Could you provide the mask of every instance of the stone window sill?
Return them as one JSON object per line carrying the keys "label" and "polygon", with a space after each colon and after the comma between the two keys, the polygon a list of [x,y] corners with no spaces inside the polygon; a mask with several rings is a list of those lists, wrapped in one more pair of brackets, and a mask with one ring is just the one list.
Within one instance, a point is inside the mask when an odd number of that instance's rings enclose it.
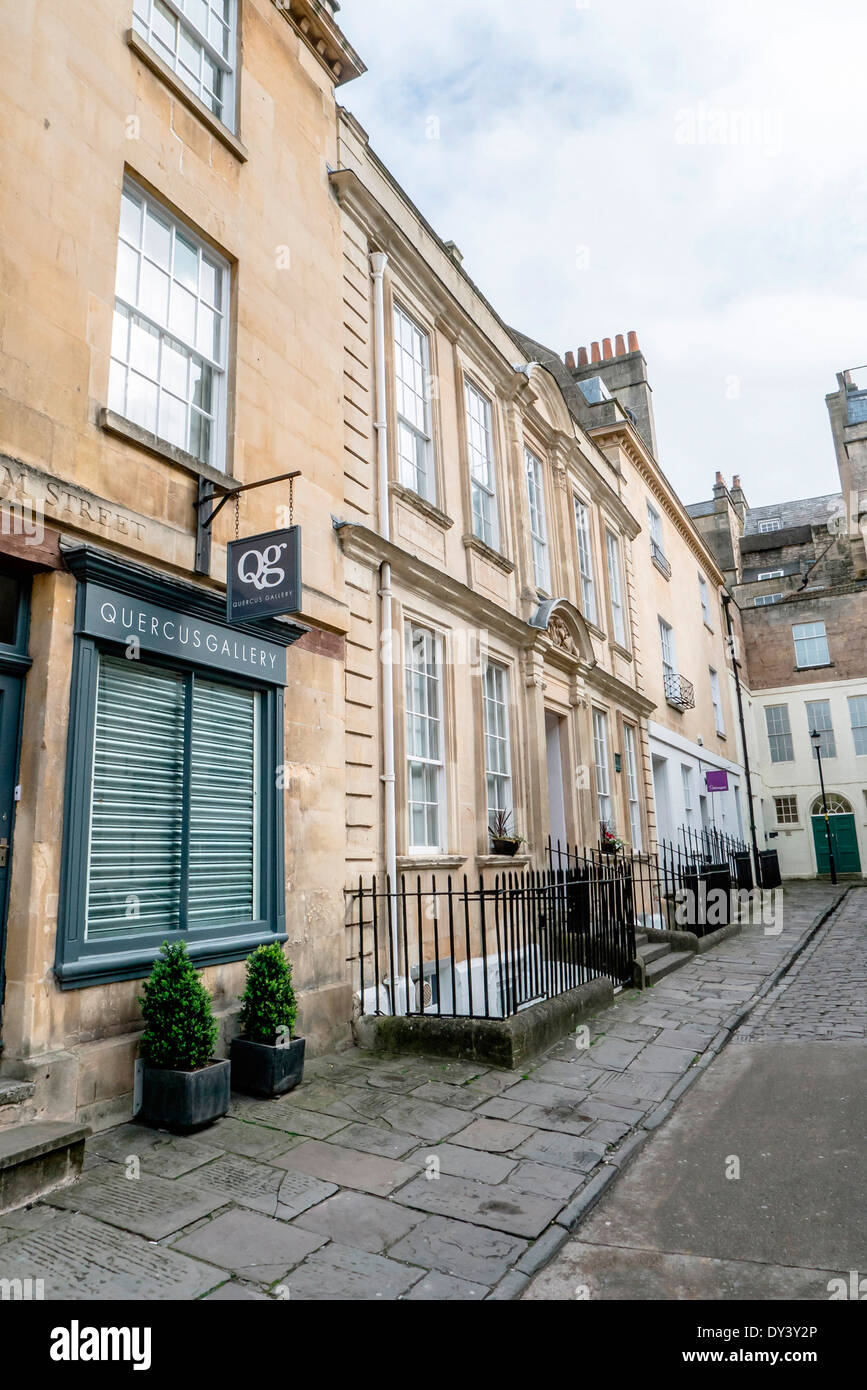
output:
{"label": "stone window sill", "polygon": [[801,673],[799,672],[827,669],[833,669],[837,663],[829,662],[805,666],[797,666],[791,669],[796,673]]}
{"label": "stone window sill", "polygon": [[466,856],[435,853],[421,853],[417,855],[408,855],[398,856],[396,861],[398,873],[407,873],[416,870],[446,870],[459,867],[466,861]]}
{"label": "stone window sill", "polygon": [[479,538],[472,534],[466,534],[462,537],[465,548],[472,550],[507,575],[512,574],[515,568],[514,563],[505,556]]}
{"label": "stone window sill", "polygon": [[611,644],[612,649],[620,656],[631,663],[633,660],[633,653],[628,649],[615,640],[612,639]]}
{"label": "stone window sill", "polygon": [[519,853],[513,856],[497,854],[476,854],[475,861],[480,871],[489,869],[507,871],[510,866],[523,869],[529,866],[531,862],[531,855],[527,853]]}
{"label": "stone window sill", "polygon": [[453,519],[432,502],[398,482],[392,481],[389,485],[390,494],[397,499],[411,507],[433,523],[445,530],[451,528],[454,524]]}
{"label": "stone window sill", "polygon": [[134,29],[126,31],[126,41],[129,48],[171,91],[234,156],[241,163],[248,161],[248,152],[243,144],[176,75],[172,70]]}
{"label": "stone window sill", "polygon": [[237,484],[225,472],[200,461],[192,455],[168,443],[107,408],[101,408],[99,415],[99,425],[106,432],[175,465],[194,476],[203,478],[222,488],[231,490]]}

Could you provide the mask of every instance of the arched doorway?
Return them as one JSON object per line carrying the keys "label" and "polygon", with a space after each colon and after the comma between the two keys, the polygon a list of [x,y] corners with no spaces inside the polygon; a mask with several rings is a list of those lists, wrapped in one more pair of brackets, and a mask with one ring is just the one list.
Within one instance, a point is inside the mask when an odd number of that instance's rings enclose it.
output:
{"label": "arched doorway", "polygon": [[[823,799],[821,795],[815,798],[811,810],[814,844],[816,853],[817,871],[820,875],[830,873],[828,841],[829,828],[834,852],[835,866],[838,873],[859,874],[861,869],[855,821],[852,805],[846,797],[829,790]],[[825,810],[829,819],[826,827]]]}

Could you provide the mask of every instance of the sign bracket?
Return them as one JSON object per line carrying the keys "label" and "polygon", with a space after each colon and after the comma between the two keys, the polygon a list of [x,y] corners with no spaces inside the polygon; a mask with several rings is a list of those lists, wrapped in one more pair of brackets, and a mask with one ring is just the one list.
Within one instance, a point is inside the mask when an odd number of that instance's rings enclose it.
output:
{"label": "sign bracket", "polygon": [[[197,515],[196,558],[196,573],[210,574],[211,525],[218,514],[231,498],[236,498],[244,492],[280,482],[293,480],[301,475],[301,469],[245,484],[231,485],[223,485],[203,476],[199,476],[198,495],[194,503]],[[206,516],[201,515],[203,506],[214,502],[216,488],[220,490],[222,495]]]}

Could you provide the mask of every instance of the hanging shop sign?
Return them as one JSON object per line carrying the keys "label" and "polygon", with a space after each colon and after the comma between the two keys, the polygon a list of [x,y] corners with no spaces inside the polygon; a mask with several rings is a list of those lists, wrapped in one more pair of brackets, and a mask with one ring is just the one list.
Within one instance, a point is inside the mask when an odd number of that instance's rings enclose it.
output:
{"label": "hanging shop sign", "polygon": [[77,630],[87,635],[124,643],[132,655],[154,653],[230,672],[259,677],[275,684],[286,684],[286,652],[284,646],[201,617],[194,616],[113,590],[95,583],[85,585],[84,611]]}
{"label": "hanging shop sign", "polygon": [[729,790],[728,773],[726,770],[708,770],[705,775],[706,779],[707,792],[725,791]]}
{"label": "hanging shop sign", "polygon": [[293,526],[288,528],[229,542],[227,549],[227,619],[230,623],[253,620],[283,614],[297,613],[301,607],[301,527]]}

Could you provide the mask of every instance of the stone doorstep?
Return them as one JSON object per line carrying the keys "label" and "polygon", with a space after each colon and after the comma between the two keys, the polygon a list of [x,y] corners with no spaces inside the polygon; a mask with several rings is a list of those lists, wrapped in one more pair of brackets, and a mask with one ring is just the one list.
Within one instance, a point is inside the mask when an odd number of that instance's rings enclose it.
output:
{"label": "stone doorstep", "polygon": [[0,1214],[12,1211],[75,1181],[81,1176],[86,1139],[91,1132],[88,1128],[61,1122],[34,1122],[0,1131]]}

